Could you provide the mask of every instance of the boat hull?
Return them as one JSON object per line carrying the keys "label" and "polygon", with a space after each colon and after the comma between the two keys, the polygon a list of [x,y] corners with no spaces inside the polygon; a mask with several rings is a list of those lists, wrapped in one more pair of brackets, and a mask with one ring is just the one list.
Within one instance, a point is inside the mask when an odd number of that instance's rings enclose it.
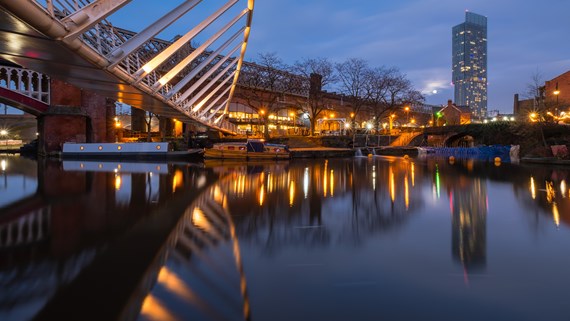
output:
{"label": "boat hull", "polygon": [[252,152],[245,150],[232,150],[211,148],[204,151],[204,157],[207,159],[228,159],[251,160],[272,160],[289,159],[290,157],[289,152],[270,152],[266,151],[262,152]]}

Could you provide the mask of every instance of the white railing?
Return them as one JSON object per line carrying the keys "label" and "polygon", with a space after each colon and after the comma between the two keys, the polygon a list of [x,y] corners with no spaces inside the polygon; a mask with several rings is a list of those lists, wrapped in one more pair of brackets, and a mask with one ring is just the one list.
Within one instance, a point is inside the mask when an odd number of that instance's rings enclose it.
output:
{"label": "white railing", "polygon": [[17,219],[0,225],[0,248],[4,248],[30,244],[46,240],[50,235],[51,213],[49,207],[41,208],[23,216],[18,217]]}
{"label": "white railing", "polygon": [[4,66],[0,66],[0,87],[8,89],[29,97],[49,105],[50,101],[50,81],[48,76],[39,72],[21,68]]}

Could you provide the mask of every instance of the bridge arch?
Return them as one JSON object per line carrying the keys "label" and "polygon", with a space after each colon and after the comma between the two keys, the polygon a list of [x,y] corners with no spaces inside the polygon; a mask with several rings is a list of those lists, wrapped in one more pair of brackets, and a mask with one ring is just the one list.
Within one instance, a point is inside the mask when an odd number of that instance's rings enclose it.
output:
{"label": "bridge arch", "polygon": [[449,147],[473,147],[477,145],[478,145],[477,138],[472,135],[472,133],[464,132],[460,133],[453,133],[447,136],[444,141],[444,146]]}

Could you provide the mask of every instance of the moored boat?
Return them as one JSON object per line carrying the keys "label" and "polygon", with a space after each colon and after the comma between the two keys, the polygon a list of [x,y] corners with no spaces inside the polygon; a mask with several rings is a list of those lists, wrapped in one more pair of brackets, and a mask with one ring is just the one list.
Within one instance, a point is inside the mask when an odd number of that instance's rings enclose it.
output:
{"label": "moored boat", "polygon": [[236,142],[218,143],[214,144],[212,148],[205,149],[204,153],[204,157],[208,159],[232,159],[255,160],[260,160],[267,159],[269,160],[290,159],[290,153],[288,147],[283,144],[275,144],[267,143],[262,140],[255,140],[251,139],[244,142]]}

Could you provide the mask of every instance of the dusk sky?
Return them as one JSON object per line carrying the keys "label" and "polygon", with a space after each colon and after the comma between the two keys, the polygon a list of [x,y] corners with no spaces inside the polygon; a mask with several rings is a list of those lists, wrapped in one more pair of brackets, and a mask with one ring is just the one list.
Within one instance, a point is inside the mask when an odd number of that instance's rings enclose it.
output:
{"label": "dusk sky", "polygon": [[[566,0],[532,1],[524,0],[411,0],[389,1],[367,0],[338,1],[324,0],[257,0],[255,4],[252,31],[246,59],[251,60],[259,53],[274,52],[289,65],[303,58],[325,57],[336,63],[352,57],[365,59],[372,67],[387,66],[398,67],[426,97],[429,104],[444,104],[449,99],[453,99],[453,89],[451,83],[451,28],[464,21],[466,10],[486,16],[488,20],[488,110],[498,110],[504,113],[511,113],[514,93],[524,94],[533,74],[540,72],[544,81],[570,70],[570,42],[568,42],[570,1]],[[153,5],[143,6],[144,1],[135,1],[139,19],[132,20],[126,19],[115,23],[121,27],[132,28],[140,21],[141,15],[150,17],[158,11]],[[225,1],[204,1],[202,5],[225,3]]]}

